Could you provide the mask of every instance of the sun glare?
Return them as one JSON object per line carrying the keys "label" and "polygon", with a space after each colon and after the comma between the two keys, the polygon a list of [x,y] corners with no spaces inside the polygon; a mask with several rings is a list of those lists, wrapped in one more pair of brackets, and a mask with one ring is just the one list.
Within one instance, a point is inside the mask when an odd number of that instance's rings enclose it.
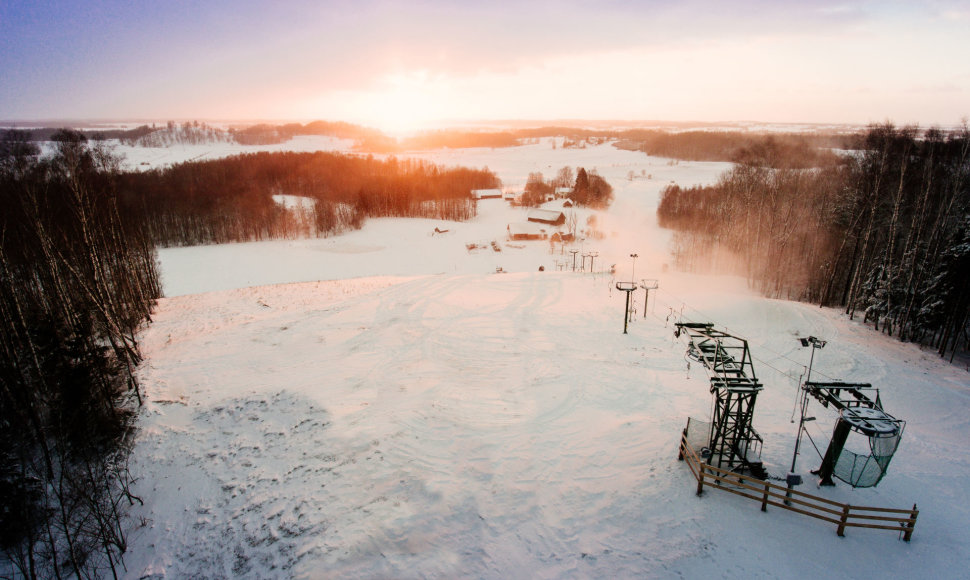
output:
{"label": "sun glare", "polygon": [[438,123],[454,113],[448,98],[449,91],[447,83],[444,79],[431,77],[427,72],[419,71],[402,74],[395,74],[385,77],[374,90],[361,95],[356,105],[359,110],[357,115],[362,121],[379,129],[392,136],[401,136],[432,128]]}

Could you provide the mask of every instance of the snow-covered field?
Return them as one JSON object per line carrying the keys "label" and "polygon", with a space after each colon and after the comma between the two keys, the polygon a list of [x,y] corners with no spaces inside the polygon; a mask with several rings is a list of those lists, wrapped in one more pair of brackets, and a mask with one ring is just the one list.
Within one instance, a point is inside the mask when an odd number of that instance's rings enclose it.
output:
{"label": "snow-covered field", "polygon": [[[755,297],[739,279],[681,274],[665,268],[668,233],[657,229],[654,213],[662,185],[711,182],[727,165],[675,163],[605,146],[557,150],[545,142],[516,148],[415,153],[446,165],[489,166],[507,184],[522,184],[531,170],[553,177],[560,166],[595,168],[616,188],[616,202],[596,220],[606,237],[575,246],[582,253],[597,252],[592,272],[572,272],[572,255],[546,242],[505,242],[506,225],[525,218],[499,201],[482,201],[478,217],[467,223],[393,219],[368,221],[363,230],[334,238],[162,250],[165,295],[142,339],[147,360],[140,371],[147,397],[131,467],[144,506],[135,506],[127,560],[128,577],[485,578],[797,578],[965,577],[970,563],[970,374],[916,347],[892,341],[828,309]],[[885,479],[875,489],[817,488],[808,472],[821,462],[811,445],[803,445],[797,469],[808,481],[800,489],[857,505],[921,509],[912,542],[901,542],[893,532],[850,528],[841,539],[831,525],[713,490],[697,498],[692,474],[677,458],[677,443],[688,416],[707,419],[712,403],[707,376],[696,366],[688,372],[683,344],[672,336],[672,321],[680,318],[709,322],[749,339],[763,390],[753,423],[766,440],[762,456],[772,475],[784,476],[790,466],[795,436],[792,418],[797,381],[809,359],[795,337],[815,335],[830,341],[816,356],[812,376],[874,383],[888,411],[907,421],[906,433]],[[613,284],[636,277],[661,280],[644,314],[642,290],[636,296],[637,317],[623,335],[624,296]],[[816,440],[827,441],[832,424],[821,408],[810,432]]]}
{"label": "snow-covered field", "polygon": [[[185,162],[207,160],[246,153],[287,151],[300,152],[331,151],[345,151],[352,147],[353,141],[324,136],[307,135],[295,137],[285,143],[261,145],[243,145],[235,143],[222,143],[178,144],[167,147],[146,147],[121,145],[116,141],[109,141],[115,150],[124,157],[123,167],[127,170],[142,170]],[[42,148],[51,149],[49,143]]]}

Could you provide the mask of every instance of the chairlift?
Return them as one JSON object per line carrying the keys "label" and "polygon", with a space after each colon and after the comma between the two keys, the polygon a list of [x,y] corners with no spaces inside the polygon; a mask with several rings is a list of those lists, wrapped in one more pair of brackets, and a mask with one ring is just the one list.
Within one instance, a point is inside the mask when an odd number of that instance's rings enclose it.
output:
{"label": "chairlift", "polygon": [[[830,406],[839,411],[832,436],[819,468],[815,473],[820,476],[820,485],[834,485],[833,476],[853,487],[875,487],[885,475],[905,429],[905,422],[894,417],[883,410],[877,389],[866,383],[854,383],[832,382],[826,383],[806,382],[803,388],[826,408]],[[851,436],[854,441],[854,447],[868,447],[868,451],[859,453],[846,449]]]}

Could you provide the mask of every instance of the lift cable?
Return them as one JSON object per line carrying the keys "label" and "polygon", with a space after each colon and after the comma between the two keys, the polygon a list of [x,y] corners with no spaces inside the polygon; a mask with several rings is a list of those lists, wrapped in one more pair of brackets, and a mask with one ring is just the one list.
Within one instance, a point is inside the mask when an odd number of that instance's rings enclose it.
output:
{"label": "lift cable", "polygon": [[[710,317],[700,310],[692,306],[667,290],[659,287],[658,292],[663,292],[688,309],[699,315],[701,319],[709,320],[730,333],[731,329],[725,325],[717,323],[714,318]],[[765,345],[759,344],[758,348],[769,352],[777,357],[788,361],[803,368],[802,377],[807,370],[807,365],[788,356],[777,352]],[[751,356],[760,363],[784,376],[791,376],[789,371],[783,371],[760,357]],[[813,369],[813,375],[818,375],[830,381],[835,381],[836,379],[827,375],[823,372]],[[665,301],[667,307],[672,312],[679,312],[670,303]],[[801,381],[797,383],[800,385]]]}

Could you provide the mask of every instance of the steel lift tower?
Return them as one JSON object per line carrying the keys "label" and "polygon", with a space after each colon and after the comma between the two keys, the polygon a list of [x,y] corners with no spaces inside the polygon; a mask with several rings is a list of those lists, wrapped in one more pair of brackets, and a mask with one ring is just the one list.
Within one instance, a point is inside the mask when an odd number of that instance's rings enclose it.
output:
{"label": "steel lift tower", "polygon": [[746,340],[715,329],[711,323],[676,323],[675,336],[686,335],[688,342],[687,358],[701,363],[708,372],[710,379],[710,391],[715,397],[708,438],[709,464],[722,468],[740,471],[747,470],[752,476],[763,479],[767,476],[760,458],[762,439],[752,426],[752,422],[757,396],[763,387],[756,377],[749,348]]}

